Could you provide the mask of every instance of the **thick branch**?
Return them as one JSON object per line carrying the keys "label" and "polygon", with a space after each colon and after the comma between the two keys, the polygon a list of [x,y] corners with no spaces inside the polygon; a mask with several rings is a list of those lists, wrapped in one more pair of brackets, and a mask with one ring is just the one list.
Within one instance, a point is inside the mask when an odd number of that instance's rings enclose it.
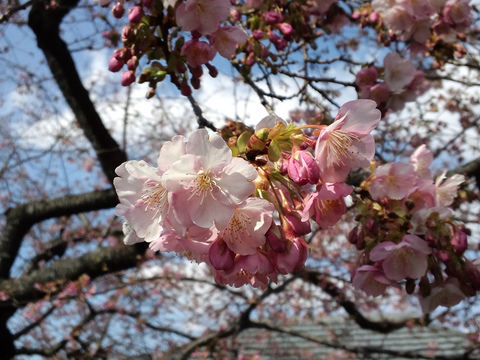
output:
{"label": "thick branch", "polygon": [[359,311],[354,302],[347,300],[345,296],[334,283],[328,280],[326,276],[314,271],[305,270],[299,274],[303,279],[321,288],[326,293],[332,297],[349,315],[361,328],[367,329],[382,333],[388,333],[406,326],[408,322],[413,322],[419,325],[428,325],[428,317],[422,318],[408,319],[400,322],[380,321],[382,322],[372,321],[367,318]]}
{"label": "thick branch", "polygon": [[134,246],[103,247],[76,258],[57,260],[50,267],[37,270],[27,277],[0,281],[0,291],[9,298],[4,301],[0,301],[0,307],[13,305],[20,306],[28,302],[35,301],[45,296],[45,293],[41,291],[41,287],[34,287],[38,284],[45,284],[50,282],[61,283],[73,280],[77,280],[82,274],[88,274],[91,279],[110,273],[128,269],[137,266],[142,254],[145,252],[146,244],[142,243]]}
{"label": "thick branch", "polygon": [[44,3],[37,3],[33,5],[29,15],[28,24],[35,34],[37,38],[38,47],[42,50],[52,73],[67,102],[72,110],[87,139],[93,146],[105,174],[111,182],[115,176],[115,168],[126,160],[126,156],[104,125],[81,81],[70,52],[65,42],[59,36],[59,25],[66,14],[77,5],[78,0],[59,0],[56,6],[49,6],[47,10]]}
{"label": "thick branch", "polygon": [[90,211],[111,208],[118,204],[118,199],[113,189],[110,190],[96,191],[79,195],[71,195],[53,199],[36,201],[8,209],[6,213],[6,224],[0,236],[0,278],[8,278],[11,265],[15,259],[23,238],[34,224],[49,218],[64,216]]}

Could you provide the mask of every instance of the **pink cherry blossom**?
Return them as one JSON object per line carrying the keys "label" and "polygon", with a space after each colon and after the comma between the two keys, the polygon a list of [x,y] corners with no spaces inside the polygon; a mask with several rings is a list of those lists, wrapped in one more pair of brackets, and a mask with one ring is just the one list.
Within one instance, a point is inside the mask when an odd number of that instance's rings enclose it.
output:
{"label": "pink cherry blossom", "polygon": [[414,189],[416,182],[416,177],[414,172],[414,168],[411,164],[396,162],[379,166],[375,172],[375,179],[373,180],[369,191],[372,196],[372,198],[376,200],[384,198],[388,198],[400,200],[408,196]]}
{"label": "pink cherry blossom", "polygon": [[181,55],[186,57],[186,61],[191,67],[195,68],[210,61],[215,57],[216,53],[215,49],[208,43],[204,41],[200,41],[197,39],[192,39],[192,40],[185,42],[181,50]]}
{"label": "pink cherry blossom", "polygon": [[426,223],[429,218],[432,214],[436,214],[440,220],[446,219],[453,216],[453,210],[449,208],[441,206],[442,207],[433,207],[420,210],[414,213],[410,223],[412,228],[408,232],[412,234],[422,235],[426,233],[428,229],[427,228]]}
{"label": "pink cherry blossom", "polygon": [[414,167],[416,174],[419,178],[428,179],[432,179],[432,174],[429,168],[433,161],[433,153],[424,145],[419,146],[410,157],[410,162]]}
{"label": "pink cherry blossom", "polygon": [[163,175],[162,182],[166,189],[171,192],[169,200],[178,221],[188,227],[192,223],[208,229],[214,225],[220,230],[225,230],[237,207],[251,195],[255,189],[253,182],[258,174],[254,167],[244,160],[239,158],[232,158],[231,151],[221,136],[215,133],[210,135],[206,129],[199,129],[192,134],[186,144],[186,154],[181,156]]}
{"label": "pink cherry blossom", "polygon": [[415,22],[415,16],[403,6],[398,5],[390,8],[386,10],[383,14],[384,20],[386,25],[390,27],[394,32],[398,34],[410,31],[413,26]]}
{"label": "pink cherry blossom", "polygon": [[135,237],[130,230],[126,235],[130,236],[126,241],[130,243],[137,242],[135,236],[142,238],[147,242],[151,242],[159,237],[162,230],[161,223],[170,210],[168,200],[168,193],[161,183],[162,178],[157,172],[157,168],[152,167],[143,161],[129,161],[117,167],[116,172],[119,176],[114,179],[114,183],[120,202],[117,206],[115,211],[117,216],[124,217],[129,223],[129,229],[134,229]]}
{"label": "pink cherry blossom", "polygon": [[309,218],[313,219],[320,227],[327,228],[336,224],[342,215],[346,212],[347,208],[345,202],[344,197],[348,196],[352,191],[351,187],[342,183],[327,183],[317,187],[316,191],[309,195],[305,199],[305,206],[302,215],[302,220],[305,221]]}
{"label": "pink cherry blossom", "polygon": [[449,24],[455,27],[457,31],[463,31],[470,26],[473,20],[472,8],[469,4],[470,0],[448,0],[445,5],[442,12],[445,21]]}
{"label": "pink cherry blossom", "polygon": [[217,52],[222,56],[229,59],[235,54],[237,45],[245,43],[249,36],[242,30],[234,26],[222,26],[210,35],[209,40],[212,47]]}
{"label": "pink cherry blossom", "polygon": [[374,66],[369,66],[371,67],[367,67],[363,68],[357,73],[355,83],[359,88],[363,88],[367,86],[373,86],[376,82],[378,79],[378,71],[376,67]]}
{"label": "pink cherry blossom", "polygon": [[425,297],[420,296],[419,298],[422,310],[425,314],[430,313],[434,310],[439,306],[443,306],[448,307],[456,305],[462,301],[466,297],[464,293],[460,290],[459,281],[455,278],[448,278],[446,282],[436,286],[432,287],[431,291],[429,295]]}
{"label": "pink cherry blossom", "polygon": [[424,276],[428,268],[428,264],[426,255],[430,254],[432,251],[427,242],[415,235],[405,235],[400,243],[396,244],[390,241],[382,242],[373,248],[370,254],[370,261],[379,261],[383,260],[382,267],[386,276],[390,279],[397,281],[407,278],[416,279]]}
{"label": "pink cherry blossom", "polygon": [[438,176],[435,183],[436,189],[436,199],[435,197],[436,206],[447,206],[451,205],[453,201],[458,194],[459,185],[465,181],[465,176],[456,174],[446,179],[446,171],[442,175]]}
{"label": "pink cherry blossom", "polygon": [[204,35],[210,34],[217,30],[219,23],[227,18],[230,13],[230,0],[187,0],[184,4],[183,2],[177,7],[176,16],[177,25],[181,27],[185,31],[193,31],[195,30]]}
{"label": "pink cherry blossom", "polygon": [[233,267],[231,271],[216,271],[215,276],[215,280],[219,283],[236,287],[240,287],[244,285],[249,284],[257,288],[266,288],[270,280],[276,282],[277,280],[277,276],[274,268],[266,253],[260,249],[259,251],[252,255],[242,256],[238,256],[235,258]]}
{"label": "pink cherry blossom", "polygon": [[380,111],[376,109],[376,103],[371,100],[357,100],[348,102],[341,107],[334,122],[326,128],[322,130],[318,138],[315,153],[315,158],[319,164],[320,174],[324,181],[329,182],[340,182],[346,179],[351,168],[364,167],[369,165],[369,160],[375,155],[375,145],[373,137],[370,133],[377,125],[381,117]]}
{"label": "pink cherry blossom", "polygon": [[367,295],[375,297],[382,295],[385,291],[387,287],[394,284],[391,280],[386,277],[382,270],[377,267],[370,265],[364,265],[356,269],[352,277],[352,285],[356,288],[364,291]]}
{"label": "pink cherry blossom", "polygon": [[259,247],[265,244],[266,239],[265,235],[272,223],[274,207],[272,203],[260,198],[248,198],[245,202],[238,206],[235,211],[226,228],[220,232],[219,237],[224,240],[227,245],[234,253],[242,255],[251,255],[255,253]]}
{"label": "pink cherry blossom", "polygon": [[393,52],[386,55],[384,59],[385,75],[385,82],[393,93],[398,93],[402,92],[405,87],[411,83],[414,78],[414,75],[416,71],[415,67],[412,62],[408,59],[402,59],[398,53]]}
{"label": "pink cherry blossom", "polygon": [[208,262],[209,251],[218,233],[215,228],[207,229],[193,225],[187,229],[186,228],[181,237],[173,228],[165,228],[160,237],[150,243],[149,248],[154,251],[169,252],[174,252],[190,260],[196,261],[197,263]]}

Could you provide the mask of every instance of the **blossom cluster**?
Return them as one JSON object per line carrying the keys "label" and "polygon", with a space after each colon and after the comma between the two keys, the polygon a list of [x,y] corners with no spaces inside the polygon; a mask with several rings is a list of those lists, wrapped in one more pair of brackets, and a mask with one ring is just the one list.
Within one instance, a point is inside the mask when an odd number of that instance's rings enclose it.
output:
{"label": "blossom cluster", "polygon": [[[230,60],[237,53],[244,53],[241,64],[248,69],[258,61],[267,64],[275,61],[276,57],[270,50],[283,51],[293,42],[312,41],[322,33],[315,28],[324,26],[329,27],[331,31],[339,31],[349,20],[342,8],[335,5],[337,0],[321,1],[300,1],[296,2],[261,0],[250,0],[243,2],[232,2],[228,0],[165,0],[157,2],[150,0],[144,0],[132,7],[128,14],[129,25],[124,27],[121,36],[123,47],[115,51],[109,62],[109,71],[118,72],[126,66],[127,70],[122,73],[122,85],[127,86],[136,81],[136,69],[140,67],[140,59],[145,56],[149,61],[158,59],[145,69],[138,79],[139,83],[148,82],[153,91],[147,92],[147,97],[153,96],[156,84],[164,80],[168,74],[184,96],[190,95],[193,89],[200,88],[200,78],[203,74],[203,64],[207,67],[210,75],[215,77],[218,70],[210,63],[217,53]],[[124,0],[119,0],[112,8],[113,17],[120,18],[126,13]],[[111,0],[99,0],[102,6],[108,6]]]}
{"label": "blossom cluster", "polygon": [[446,42],[452,42],[456,40],[457,34],[466,30],[472,24],[473,18],[472,9],[469,4],[470,0],[422,0],[416,1],[394,0],[389,1],[379,0],[371,1],[374,12],[381,15],[385,23],[393,32],[406,40],[410,39],[420,44],[426,43],[430,38],[432,32],[438,38]]}
{"label": "blossom cluster", "polygon": [[[402,110],[406,102],[414,101],[429,88],[429,82],[426,80],[424,72],[416,69],[413,63],[410,59],[402,59],[397,52],[387,53],[384,59],[384,65],[383,69],[373,66],[363,68],[357,73],[355,82],[359,90],[359,97],[372,99],[377,102],[378,107],[385,113],[389,110],[398,111]],[[379,81],[381,73],[383,76],[383,81]]]}
{"label": "blossom cluster", "polygon": [[455,221],[453,212],[450,206],[457,195],[459,186],[465,181],[463,175],[454,175],[447,179],[445,173],[432,180],[432,173],[429,168],[433,159],[433,154],[423,144],[411,155],[409,163],[395,162],[379,166],[375,170],[373,175],[363,183],[362,187],[368,193],[359,207],[360,213],[357,218],[360,224],[351,231],[349,239],[362,252],[358,266],[353,275],[352,284],[370,295],[377,296],[383,294],[388,286],[405,286],[406,291],[412,295],[416,290],[425,314],[440,306],[452,306],[480,290],[480,267],[466,258],[465,253],[468,247],[467,237],[469,230]]}
{"label": "blossom cluster", "polygon": [[236,134],[228,129],[222,131],[228,142],[218,133],[210,133],[204,129],[196,130],[187,140],[182,136],[176,136],[161,148],[156,168],[142,161],[128,161],[117,168],[114,183],[120,201],[115,214],[124,218],[125,244],[132,244],[142,241],[150,242],[150,248],[156,251],[175,252],[192,260],[206,263],[212,270],[217,282],[238,287],[249,283],[256,287],[266,287],[269,281],[277,281],[278,274],[288,274],[302,269],[307,258],[308,246],[301,237],[311,232],[311,219],[324,229],[335,224],[346,210],[345,198],[353,189],[344,183],[351,169],[368,166],[375,152],[375,145],[371,133],[382,117],[373,100],[355,100],[341,107],[335,120],[329,125],[308,126],[315,129],[314,136],[306,135],[302,126],[295,126],[273,116],[266,117],[257,125],[255,132],[245,131]]}

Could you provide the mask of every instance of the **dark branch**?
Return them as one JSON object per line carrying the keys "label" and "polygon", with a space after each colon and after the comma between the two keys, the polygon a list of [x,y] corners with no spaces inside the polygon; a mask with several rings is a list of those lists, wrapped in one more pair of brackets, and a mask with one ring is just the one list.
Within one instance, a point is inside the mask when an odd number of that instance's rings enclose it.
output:
{"label": "dark branch", "polygon": [[70,52],[65,42],[61,39],[59,25],[66,14],[77,5],[78,0],[59,0],[56,6],[51,6],[47,9],[44,3],[34,3],[29,15],[28,24],[35,34],[37,38],[38,47],[42,50],[53,75],[66,100],[73,112],[88,141],[92,144],[105,174],[111,182],[116,175],[114,171],[116,167],[126,160],[126,156],[104,125],[81,81]]}

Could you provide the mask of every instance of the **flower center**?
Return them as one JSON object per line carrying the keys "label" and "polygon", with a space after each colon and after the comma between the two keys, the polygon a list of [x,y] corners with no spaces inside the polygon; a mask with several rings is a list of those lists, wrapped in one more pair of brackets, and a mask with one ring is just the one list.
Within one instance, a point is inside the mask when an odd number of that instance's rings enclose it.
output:
{"label": "flower center", "polygon": [[[361,142],[360,138],[356,135],[342,130],[335,130],[329,135],[328,142],[329,148],[331,149],[336,159],[333,163],[333,165],[347,165],[344,161],[345,159],[349,159],[354,162],[355,158],[351,155],[355,154],[355,152],[348,149],[353,145],[355,141]],[[357,149],[356,154],[360,153]]]}
{"label": "flower center", "polygon": [[236,210],[227,227],[224,231],[224,234],[228,233],[230,235],[228,236],[223,235],[224,239],[228,239],[232,245],[234,241],[242,244],[243,239],[245,236],[249,237],[253,236],[249,233],[248,228],[252,222],[252,219],[244,213]]}
{"label": "flower center", "polygon": [[164,210],[168,207],[168,193],[166,189],[159,183],[154,181],[144,183],[148,187],[143,190],[140,199],[145,206],[145,212],[152,211],[153,213],[152,219],[162,214]]}
{"label": "flower center", "polygon": [[200,205],[202,205],[204,200],[210,195],[214,200],[217,200],[214,195],[214,192],[217,188],[220,192],[222,190],[218,183],[219,179],[212,174],[210,168],[206,172],[201,168],[196,177],[192,182],[191,187],[191,194],[187,200],[188,201],[194,196],[200,197]]}

